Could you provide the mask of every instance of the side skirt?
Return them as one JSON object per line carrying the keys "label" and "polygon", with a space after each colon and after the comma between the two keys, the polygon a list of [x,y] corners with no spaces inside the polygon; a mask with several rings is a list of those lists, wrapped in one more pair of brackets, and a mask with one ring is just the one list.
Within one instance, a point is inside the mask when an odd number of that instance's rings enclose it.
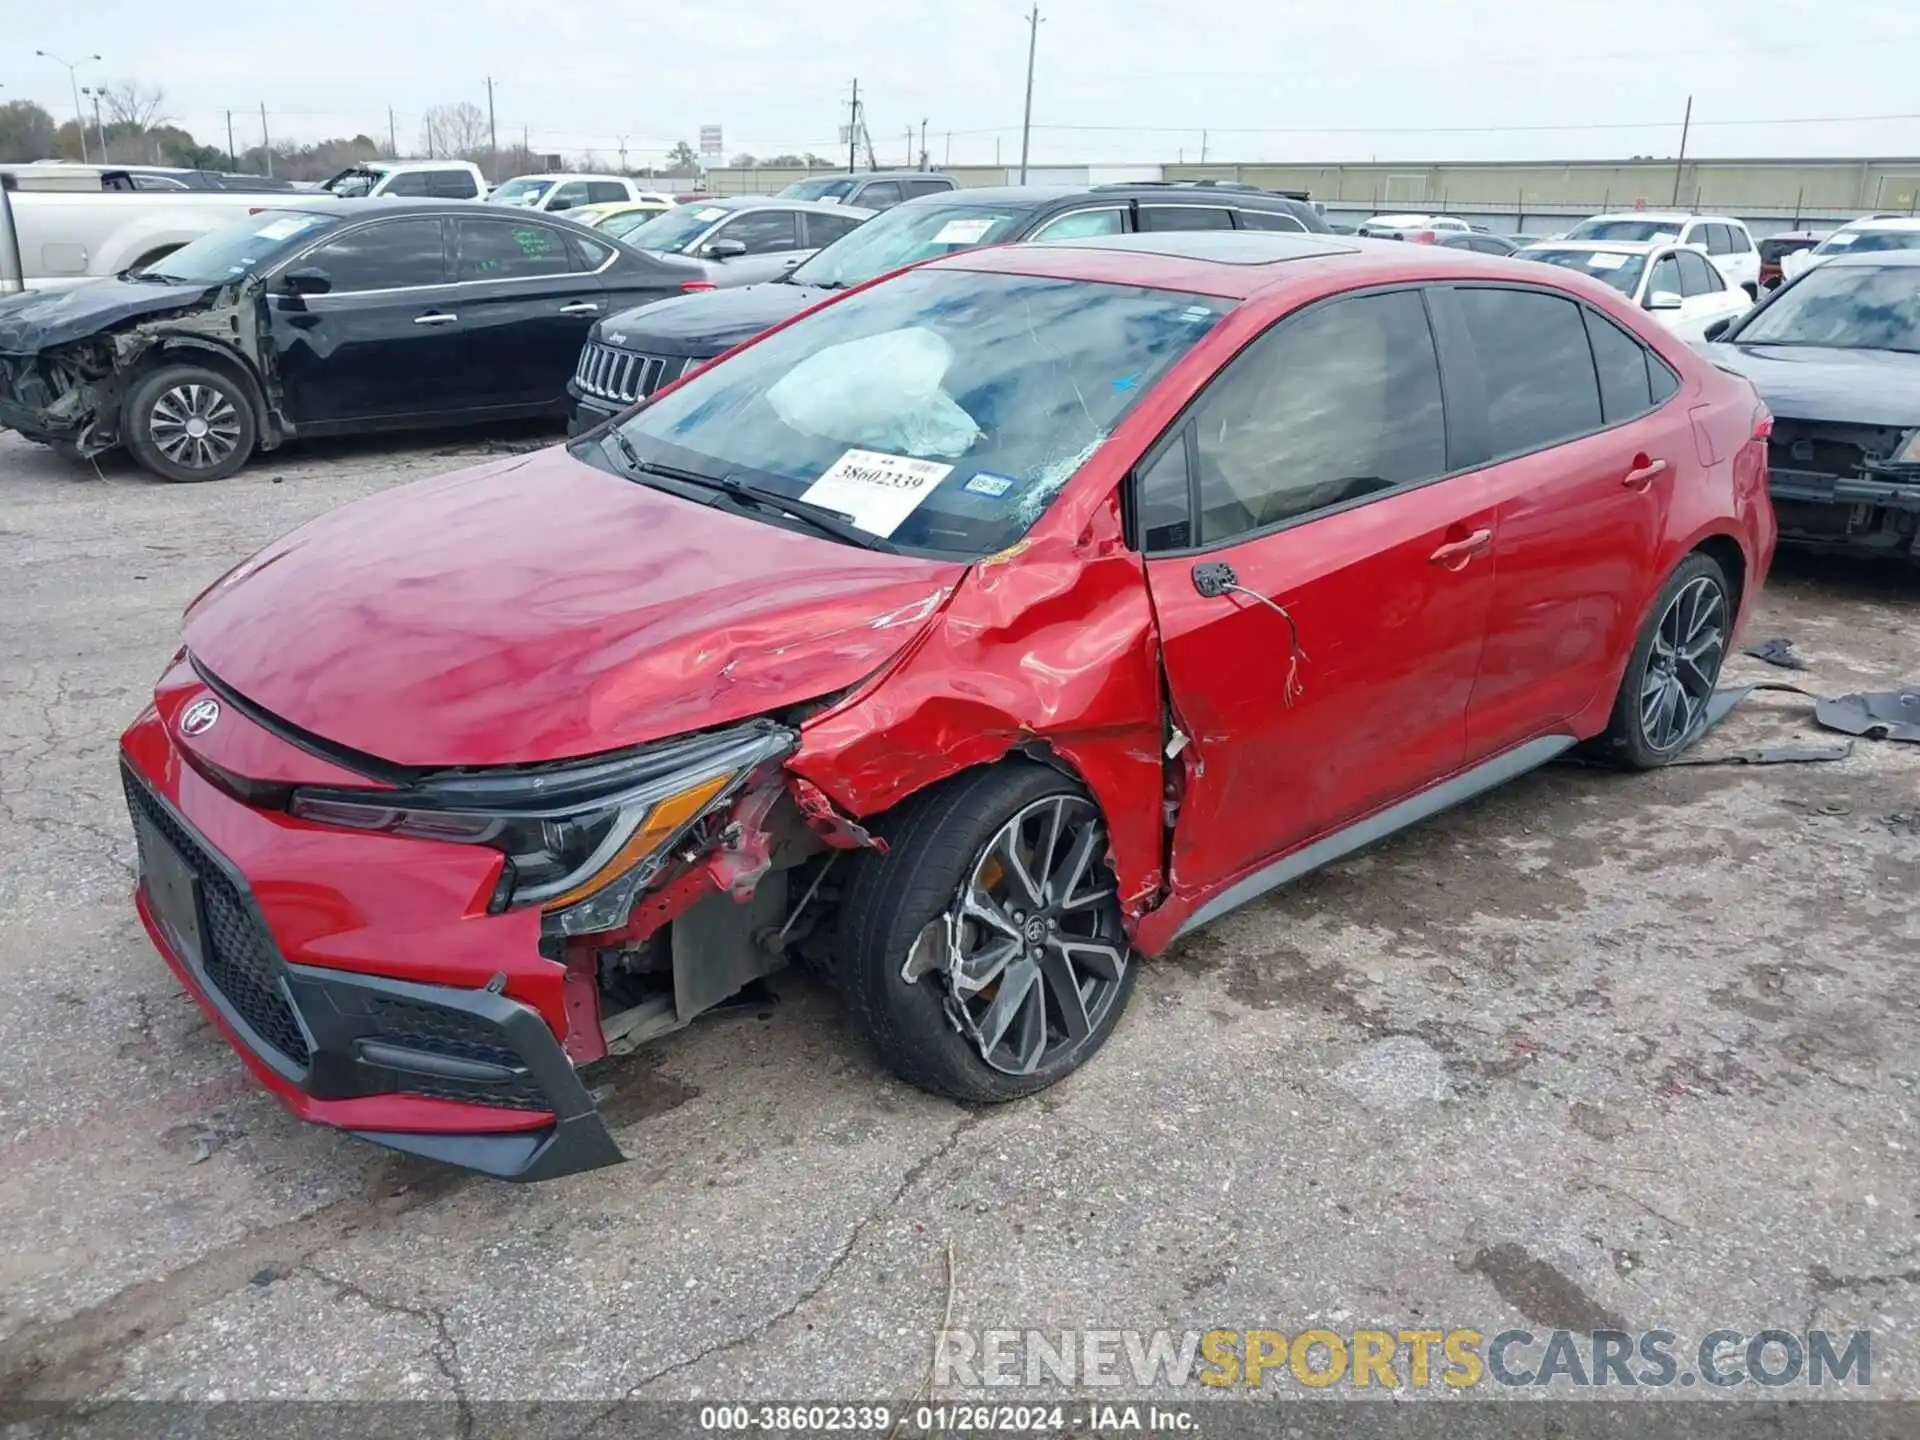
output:
{"label": "side skirt", "polygon": [[1173,935],[1176,940],[1265,893],[1382,838],[1547,763],[1576,743],[1575,737],[1555,735],[1536,738],[1307,845],[1242,878],[1194,911]]}

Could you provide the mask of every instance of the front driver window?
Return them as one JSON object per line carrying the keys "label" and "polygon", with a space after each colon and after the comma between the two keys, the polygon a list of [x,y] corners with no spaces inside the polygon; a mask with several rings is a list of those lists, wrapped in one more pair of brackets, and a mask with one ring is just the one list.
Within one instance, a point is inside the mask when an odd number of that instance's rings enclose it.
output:
{"label": "front driver window", "polygon": [[1212,386],[1194,413],[1202,543],[1212,543],[1446,473],[1446,441],[1437,358],[1422,299],[1411,291],[1325,301],[1281,322],[1242,354]]}
{"label": "front driver window", "polygon": [[365,226],[336,237],[314,250],[301,263],[302,268],[313,267],[326,272],[334,294],[445,284],[446,280],[442,223],[435,218],[394,219]]}

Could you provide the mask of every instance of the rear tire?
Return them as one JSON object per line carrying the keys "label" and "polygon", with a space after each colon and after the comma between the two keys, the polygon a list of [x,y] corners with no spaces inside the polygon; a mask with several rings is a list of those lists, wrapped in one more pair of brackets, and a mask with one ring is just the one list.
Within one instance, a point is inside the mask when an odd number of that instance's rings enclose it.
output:
{"label": "rear tire", "polygon": [[1704,554],[1692,553],[1677,567],[1660,590],[1627,664],[1608,729],[1593,743],[1595,752],[1624,769],[1647,770],[1667,765],[1698,738],[1732,637],[1734,613],[1731,586],[1718,563]]}
{"label": "rear tire", "polygon": [[238,471],[252,454],[257,439],[256,420],[244,388],[224,374],[201,366],[171,365],[159,368],[137,383],[122,408],[120,426],[123,443],[143,467],[169,481],[187,483],[224,479]]}
{"label": "rear tire", "polygon": [[1140,968],[1123,930],[1103,819],[1072,780],[1046,767],[1020,762],[967,773],[906,802],[877,828],[890,844],[887,855],[866,857],[843,905],[835,967],[856,1021],[881,1061],[899,1077],[932,1093],[967,1102],[1003,1102],[1045,1089],[1079,1067],[1107,1040],[1125,1008]]}

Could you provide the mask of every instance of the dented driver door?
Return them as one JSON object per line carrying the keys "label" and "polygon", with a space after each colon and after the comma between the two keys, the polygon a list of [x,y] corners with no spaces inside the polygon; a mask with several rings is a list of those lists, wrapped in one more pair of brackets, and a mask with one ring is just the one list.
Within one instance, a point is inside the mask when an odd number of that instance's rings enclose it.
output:
{"label": "dented driver door", "polygon": [[1226,368],[1138,474],[1135,509],[1176,721],[1183,728],[1185,789],[1173,836],[1173,889],[1190,899],[1204,898],[1301,845],[1441,780],[1463,762],[1466,714],[1493,592],[1493,509],[1478,474],[1450,475],[1437,364],[1420,294],[1412,290],[1324,301],[1280,322]]}

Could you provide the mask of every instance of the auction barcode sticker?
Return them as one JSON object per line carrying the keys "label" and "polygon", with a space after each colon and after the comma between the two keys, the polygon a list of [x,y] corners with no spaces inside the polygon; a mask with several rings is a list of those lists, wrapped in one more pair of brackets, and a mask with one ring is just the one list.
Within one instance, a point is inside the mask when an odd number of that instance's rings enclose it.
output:
{"label": "auction barcode sticker", "polygon": [[954,468],[942,463],[858,449],[849,449],[800,496],[802,500],[848,514],[857,527],[882,537],[890,536]]}

